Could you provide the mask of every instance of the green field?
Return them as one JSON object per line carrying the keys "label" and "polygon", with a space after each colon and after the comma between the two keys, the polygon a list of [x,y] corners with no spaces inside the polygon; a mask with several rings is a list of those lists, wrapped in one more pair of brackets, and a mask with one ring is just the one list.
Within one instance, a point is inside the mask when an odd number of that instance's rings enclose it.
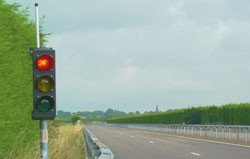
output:
{"label": "green field", "polygon": [[194,107],[192,108],[181,109],[158,113],[155,114],[139,115],[127,117],[122,117],[110,119],[109,118],[108,123],[135,123],[158,124],[181,124],[185,121],[185,124],[214,124],[237,125],[250,125],[250,103],[242,103],[240,104],[229,104],[221,106]]}
{"label": "green field", "polygon": [[[33,108],[32,104],[33,100],[32,71],[32,60],[29,53],[29,49],[36,47],[36,41],[35,24],[28,19],[27,11],[21,11],[19,5],[15,4],[7,4],[4,0],[0,0],[0,159],[5,158],[6,154],[30,146],[28,145],[39,138],[39,122],[31,120],[31,112]],[[42,45],[44,42],[44,37],[42,34]]]}

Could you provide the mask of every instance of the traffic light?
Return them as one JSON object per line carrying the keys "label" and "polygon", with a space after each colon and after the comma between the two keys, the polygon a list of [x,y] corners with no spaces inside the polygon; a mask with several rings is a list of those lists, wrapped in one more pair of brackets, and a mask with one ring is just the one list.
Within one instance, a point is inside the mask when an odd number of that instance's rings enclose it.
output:
{"label": "traffic light", "polygon": [[56,87],[55,66],[55,50],[54,50],[50,48],[33,48],[35,49],[31,49],[31,55],[33,58],[33,102],[34,108],[32,114],[32,119],[35,120],[52,120],[55,118],[56,114]]}

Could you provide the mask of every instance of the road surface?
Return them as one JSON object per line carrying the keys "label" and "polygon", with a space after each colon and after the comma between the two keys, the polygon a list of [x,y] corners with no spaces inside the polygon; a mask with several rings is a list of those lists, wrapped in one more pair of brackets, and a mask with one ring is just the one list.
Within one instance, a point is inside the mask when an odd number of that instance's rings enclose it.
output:
{"label": "road surface", "polygon": [[124,128],[112,127],[101,125],[90,125],[86,127],[95,134],[100,141],[101,141],[111,149],[115,156],[115,159],[250,159],[250,147],[245,147],[215,143],[194,140],[175,137],[159,133],[142,131],[138,130]]}

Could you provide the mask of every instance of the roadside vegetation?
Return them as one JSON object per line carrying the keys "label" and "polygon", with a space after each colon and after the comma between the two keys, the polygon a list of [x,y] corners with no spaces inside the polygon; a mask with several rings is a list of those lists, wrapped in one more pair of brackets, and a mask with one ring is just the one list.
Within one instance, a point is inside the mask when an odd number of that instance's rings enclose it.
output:
{"label": "roadside vegetation", "polygon": [[[29,51],[30,48],[36,47],[36,38],[35,25],[33,21],[29,20],[29,16],[27,10],[20,10],[20,4],[9,4],[4,0],[0,0],[0,72],[0,159],[6,159],[6,155],[13,151],[19,152],[19,148],[29,148],[33,143],[35,141],[39,139],[39,122],[31,120],[31,113],[33,108],[32,103],[33,103],[32,86],[32,60]],[[45,35],[41,32],[41,44],[45,44]]]}
{"label": "roadside vegetation", "polygon": [[116,118],[108,119],[108,123],[134,123],[157,124],[184,124],[182,123],[189,124],[213,124],[236,125],[250,125],[250,103],[243,103],[239,104],[229,104],[221,106],[194,107],[190,108],[172,110],[165,112],[158,113],[146,115],[138,115],[127,117],[120,117]]}
{"label": "roadside vegetation", "polygon": [[[32,59],[29,50],[36,47],[36,38],[35,23],[29,19],[29,15],[27,10],[20,10],[21,5],[17,4],[9,4],[4,0],[0,0],[0,80],[0,159],[36,159],[40,158],[40,139],[39,122],[37,121],[31,120],[31,113],[33,109],[33,88]],[[65,159],[84,158],[84,144],[82,131],[80,125],[65,124],[66,123],[55,121],[50,121],[49,129],[50,158],[55,159]],[[41,46],[44,46],[45,42],[45,35],[41,29]]]}
{"label": "roadside vegetation", "polygon": [[[85,157],[85,147],[83,135],[82,126],[79,124],[74,125],[70,124],[66,124],[61,122],[55,121],[50,121],[49,124],[49,158],[56,159],[84,159]],[[20,147],[17,151],[12,151],[7,155],[5,159],[40,159],[40,142],[41,141],[37,140],[36,141],[32,143],[32,147],[31,145],[24,147]]]}

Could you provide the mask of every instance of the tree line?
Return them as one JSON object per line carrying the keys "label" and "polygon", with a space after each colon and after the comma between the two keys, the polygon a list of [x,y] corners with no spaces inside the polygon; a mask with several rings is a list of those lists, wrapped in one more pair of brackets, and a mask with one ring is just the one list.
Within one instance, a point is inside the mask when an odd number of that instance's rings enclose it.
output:
{"label": "tree line", "polygon": [[212,124],[235,125],[250,125],[250,103],[242,103],[238,104],[228,104],[221,106],[216,106],[196,107],[181,109],[173,110],[169,110],[169,111],[152,114],[141,115],[137,115],[126,117],[121,117],[109,119],[108,120],[109,123],[134,123],[157,124],[184,124],[182,123],[189,124]]}
{"label": "tree line", "polygon": [[126,112],[113,109],[110,108],[105,111],[103,111],[99,110],[90,112],[91,111],[83,111],[73,112],[65,111],[61,110],[57,111],[57,118],[71,118],[77,116],[81,117],[83,119],[87,119],[92,120],[90,119],[96,120],[101,119],[105,119],[117,117],[126,116],[130,116],[142,114],[139,111],[126,113]]}

